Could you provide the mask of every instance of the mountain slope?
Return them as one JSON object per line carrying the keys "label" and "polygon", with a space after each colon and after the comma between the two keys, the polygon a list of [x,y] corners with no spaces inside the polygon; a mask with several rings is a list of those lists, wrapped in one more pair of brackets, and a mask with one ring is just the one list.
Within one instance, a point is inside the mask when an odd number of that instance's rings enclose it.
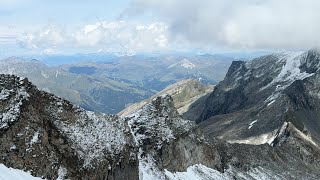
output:
{"label": "mountain slope", "polygon": [[144,106],[148,103],[149,103],[155,98],[166,94],[170,95],[173,99],[175,108],[176,108],[179,113],[180,114],[184,114],[188,110],[190,105],[194,103],[195,101],[209,93],[213,90],[213,86],[209,85],[206,85],[201,83],[197,80],[187,79],[189,80],[183,80],[171,85],[166,88],[148,99],[132,105],[128,107],[119,113],[118,114],[118,115],[123,117],[131,114],[135,112]]}
{"label": "mountain slope", "polygon": [[70,73],[58,67],[49,67],[39,61],[35,60],[28,61],[17,58],[9,58],[0,61],[0,72],[3,73],[12,74],[28,78],[37,85],[41,89],[53,93],[70,101],[88,110],[99,112],[112,113],[116,113],[123,109],[127,104],[131,104],[142,100],[151,96],[154,92],[148,90],[133,84],[127,83],[120,81],[112,80],[106,77],[95,77],[84,74],[76,74]]}
{"label": "mountain slope", "polygon": [[320,101],[319,91],[320,83],[319,77],[320,67],[319,52],[315,50],[311,50],[307,52],[283,53],[270,55],[261,57],[248,62],[241,61],[233,62],[224,80],[216,86],[215,91],[205,100],[205,104],[196,107],[201,110],[197,121],[207,134],[211,137],[218,137],[227,141],[254,144],[270,143],[284,124],[289,122],[316,144],[319,144],[320,137],[318,129],[320,128],[320,113],[319,115]]}

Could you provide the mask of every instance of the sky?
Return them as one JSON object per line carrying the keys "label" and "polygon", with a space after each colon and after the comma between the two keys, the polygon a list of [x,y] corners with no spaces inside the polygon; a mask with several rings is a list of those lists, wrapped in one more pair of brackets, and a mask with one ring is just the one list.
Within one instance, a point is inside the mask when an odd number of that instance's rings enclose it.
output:
{"label": "sky", "polygon": [[231,0],[89,0],[0,0],[0,56],[6,56],[32,54],[43,54],[47,55],[58,54],[87,53],[95,53],[99,52],[132,54],[142,52],[194,51],[205,52],[236,50],[241,51],[252,50],[307,49],[320,46],[320,11],[320,1],[316,0],[243,0],[239,1]]}

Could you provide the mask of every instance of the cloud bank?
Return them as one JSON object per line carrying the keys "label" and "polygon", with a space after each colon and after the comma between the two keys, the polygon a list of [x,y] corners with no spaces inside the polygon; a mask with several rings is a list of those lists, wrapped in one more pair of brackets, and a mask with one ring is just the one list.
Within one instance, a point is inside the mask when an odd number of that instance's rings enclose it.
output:
{"label": "cloud bank", "polygon": [[199,47],[216,47],[239,48],[277,49],[320,47],[320,15],[319,11],[320,7],[320,1],[316,0],[242,0],[240,1],[230,0],[138,0],[133,0],[130,6],[124,14],[130,16],[150,14],[161,17],[161,19],[168,23],[170,34],[173,37],[185,38],[189,43]]}
{"label": "cloud bank", "polygon": [[113,52],[128,53],[143,52],[167,50],[168,46],[168,27],[162,23],[141,24],[122,21],[115,21],[111,22],[103,21],[92,24],[88,24],[76,29],[71,29],[63,26],[51,25],[46,26],[42,29],[31,32],[24,33],[23,35],[18,38],[19,43],[22,47],[36,51],[40,51],[46,54],[51,54],[63,51],[63,49],[76,49],[79,51],[84,50],[90,52],[102,51],[103,52]]}
{"label": "cloud bank", "polygon": [[[32,31],[28,31],[22,35],[17,35],[18,42],[22,47],[35,52],[41,52],[45,54],[63,53],[68,50],[74,52],[117,52],[124,53],[147,52],[174,50],[199,50],[205,52],[224,49],[229,50],[252,50],[263,49],[267,50],[284,49],[307,49],[320,46],[320,12],[320,0],[243,0],[239,1],[233,0],[132,0],[130,6],[120,15],[118,20],[95,22],[76,27],[69,25],[61,26],[49,25],[42,28],[34,27]],[[0,34],[0,44],[6,44],[16,42],[14,37],[9,30]],[[14,0],[17,2],[22,0]]]}

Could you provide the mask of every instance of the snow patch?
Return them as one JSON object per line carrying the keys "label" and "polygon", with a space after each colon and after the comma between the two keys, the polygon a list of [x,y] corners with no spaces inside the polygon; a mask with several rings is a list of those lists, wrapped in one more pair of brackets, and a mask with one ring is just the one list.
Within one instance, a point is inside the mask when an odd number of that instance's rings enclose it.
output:
{"label": "snow patch", "polygon": [[56,79],[57,78],[59,74],[60,74],[58,70],[57,70],[55,74]]}
{"label": "snow patch", "polygon": [[274,102],[275,98],[276,99],[280,96],[281,92],[289,86],[295,81],[298,80],[302,80],[315,74],[313,73],[310,74],[305,72],[301,72],[300,68],[302,59],[305,55],[304,52],[289,52],[283,54],[284,56],[279,59],[278,63],[284,63],[284,65],[281,70],[277,77],[273,79],[273,81],[261,89],[260,91],[274,85],[277,85],[275,90],[272,95],[268,97],[265,101],[270,103],[267,104],[270,105]]}
{"label": "snow patch", "polygon": [[168,69],[172,68],[178,65],[179,65],[184,68],[188,69],[192,69],[196,67],[196,65],[190,62],[188,59],[184,58],[184,59],[180,61],[177,63],[171,64],[173,65],[168,66]]}
{"label": "snow patch", "polygon": [[231,179],[231,177],[230,175],[226,173],[222,173],[216,170],[212,169],[200,164],[196,164],[198,165],[195,165],[188,167],[186,172],[177,172],[173,173],[167,170],[165,170],[165,174],[169,180],[194,180],[213,179],[218,180]]}
{"label": "snow patch", "polygon": [[253,168],[246,172],[241,171],[231,167],[228,169],[226,169],[224,173],[218,171],[214,169],[209,168],[201,164],[197,164],[187,168],[186,172],[177,172],[173,173],[167,170],[165,170],[165,174],[167,179],[172,180],[205,180],[203,179],[210,180],[233,180],[236,176],[240,179],[272,179],[279,180],[285,178],[271,171],[261,167]]}
{"label": "snow patch", "polygon": [[253,120],[255,121],[252,121],[249,125],[248,129],[251,129],[253,126],[257,121],[258,120]]}
{"label": "snow patch", "polygon": [[235,144],[233,143],[244,144],[259,145],[268,143],[270,146],[273,141],[274,141],[275,135],[277,130],[274,131],[270,133],[262,134],[258,136],[255,136],[244,139],[233,140],[229,140],[226,142],[230,143]]}
{"label": "snow patch", "polygon": [[180,63],[181,63],[181,66],[187,69],[192,69],[196,67],[196,65],[192,63],[187,59],[183,59]]}
{"label": "snow patch", "polygon": [[272,101],[267,104],[267,106],[269,106],[273,104],[276,100],[274,98]]}
{"label": "snow patch", "polygon": [[46,74],[42,71],[44,70],[41,70],[41,75],[46,78],[48,79],[49,77],[50,76]]}
{"label": "snow patch", "polygon": [[37,132],[39,131],[35,132],[30,142],[30,146],[32,146],[34,144],[39,142],[39,132]]}
{"label": "snow patch", "polygon": [[2,129],[6,129],[10,126],[8,125],[18,120],[18,118],[20,115],[20,108],[23,102],[23,101],[28,100],[29,96],[24,86],[23,87],[19,87],[12,89],[1,89],[1,92],[3,92],[2,97],[2,101],[4,97],[5,98],[11,97],[9,100],[7,108],[0,114],[0,130]]}
{"label": "snow patch", "polygon": [[39,180],[42,178],[34,177],[28,173],[21,170],[10,168],[9,168],[2,164],[0,164],[0,179],[3,180]]}
{"label": "snow patch", "polygon": [[173,64],[169,66],[168,65],[168,69],[175,67],[178,63],[174,63],[176,64]]}
{"label": "snow patch", "polygon": [[10,152],[12,150],[16,150],[17,149],[16,145],[13,144],[10,148]]}
{"label": "snow patch", "polygon": [[65,167],[61,166],[60,166],[58,170],[58,178],[55,180],[65,180],[65,179],[67,175],[67,169]]}
{"label": "snow patch", "polygon": [[0,101],[6,100],[9,96],[12,91],[11,89],[11,91],[6,89],[2,89],[0,93]]}
{"label": "snow patch", "polygon": [[[160,171],[155,163],[155,160],[149,155],[148,154],[146,158],[140,158],[139,161],[139,180],[165,180],[165,178],[164,173]],[[139,157],[141,154],[140,152],[140,154]]]}

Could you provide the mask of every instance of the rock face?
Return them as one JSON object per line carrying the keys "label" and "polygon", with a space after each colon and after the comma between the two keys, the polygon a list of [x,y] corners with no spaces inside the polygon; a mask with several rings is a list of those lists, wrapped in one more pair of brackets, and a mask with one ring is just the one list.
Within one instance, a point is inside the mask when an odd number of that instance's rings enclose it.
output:
{"label": "rock face", "polygon": [[138,158],[140,163],[139,167],[141,179],[165,179],[164,170],[173,171],[182,171],[195,164],[203,164],[209,167],[214,167],[220,165],[220,158],[217,150],[207,143],[202,134],[197,130],[197,126],[192,122],[181,118],[174,107],[172,98],[168,95],[163,95],[163,96],[155,98],[148,104],[138,111],[130,116],[126,118],[130,126],[137,145],[139,148],[139,153]]}
{"label": "rock face", "polygon": [[42,91],[41,92],[26,79],[22,79],[14,76],[2,75],[0,77],[1,98],[0,109],[2,114],[0,124],[0,154],[1,162],[9,167],[31,171],[32,175],[49,179],[63,178],[78,179],[138,179],[138,163],[135,156],[136,152],[130,132],[129,127],[115,116],[91,113],[79,108],[64,100]]}
{"label": "rock face", "polygon": [[[309,173],[305,178],[315,178],[319,176],[319,163],[320,105],[320,53],[316,50],[311,50],[306,52],[284,53],[276,54],[260,57],[248,62],[238,61],[233,62],[224,80],[217,85],[214,91],[203,100],[204,103],[198,103],[191,106],[191,111],[195,111],[199,112],[198,116],[193,116],[195,121],[198,122],[206,137],[210,139],[216,138],[227,141],[233,144],[227,144],[226,148],[232,159],[239,158],[235,164],[251,164],[248,166],[254,166],[264,161],[275,172],[281,169],[294,174],[295,179],[304,173],[298,173],[297,169],[305,168],[305,171]],[[246,151],[247,146],[242,146],[244,144],[256,145]],[[259,162],[251,157],[259,157]],[[229,163],[234,164],[233,160],[228,159]],[[281,177],[287,179],[288,175]],[[270,161],[271,156],[274,162]],[[239,153],[244,154],[239,157]],[[247,153],[251,153],[250,157]]]}
{"label": "rock face", "polygon": [[319,89],[320,85],[320,59],[319,52],[315,50],[311,50],[307,52],[283,53],[265,56],[246,62],[239,61],[233,62],[224,80],[216,86],[215,91],[209,95],[204,104],[198,107],[201,111],[200,115],[196,120],[204,130],[211,137],[217,137],[232,142],[238,142],[254,144],[263,144],[272,141],[277,133],[285,123],[290,123],[307,136],[311,140],[319,145],[320,135],[319,129],[320,127],[320,93]]}

